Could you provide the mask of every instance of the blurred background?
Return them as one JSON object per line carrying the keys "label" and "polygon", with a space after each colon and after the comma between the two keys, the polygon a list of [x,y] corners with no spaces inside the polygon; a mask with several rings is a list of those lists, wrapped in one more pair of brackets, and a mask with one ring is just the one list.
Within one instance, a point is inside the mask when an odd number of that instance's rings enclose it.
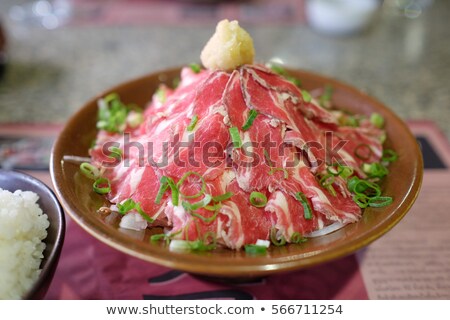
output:
{"label": "blurred background", "polygon": [[52,0],[45,1],[2,0],[0,4],[0,19],[7,41],[1,38],[0,123],[63,122],[91,97],[113,85],[156,70],[198,61],[201,49],[212,34],[216,23],[223,18],[238,19],[254,38],[257,60],[262,62],[273,61],[292,67],[310,70],[343,80],[364,90],[385,103],[405,119],[432,119],[450,136],[450,92],[447,87],[450,77],[450,29],[448,25],[450,2],[442,0],[259,0],[238,1],[140,0]]}

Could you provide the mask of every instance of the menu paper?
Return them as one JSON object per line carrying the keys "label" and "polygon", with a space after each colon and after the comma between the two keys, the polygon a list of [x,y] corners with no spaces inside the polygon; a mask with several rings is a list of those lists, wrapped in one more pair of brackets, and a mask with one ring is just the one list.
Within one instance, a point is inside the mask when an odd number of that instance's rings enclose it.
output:
{"label": "menu paper", "polygon": [[[368,295],[370,299],[450,299],[450,164],[450,152],[448,142],[435,132],[427,133],[427,140],[433,142],[435,151],[441,161],[436,170],[425,167],[422,188],[416,203],[399,224],[392,230],[357,254],[357,258]],[[422,126],[418,125],[415,131],[420,131]]]}

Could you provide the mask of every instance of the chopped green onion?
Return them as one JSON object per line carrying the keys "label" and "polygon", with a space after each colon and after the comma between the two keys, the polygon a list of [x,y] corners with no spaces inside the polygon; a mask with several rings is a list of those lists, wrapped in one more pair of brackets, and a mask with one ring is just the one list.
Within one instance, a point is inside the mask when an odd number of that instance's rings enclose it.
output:
{"label": "chopped green onion", "polygon": [[189,63],[189,66],[194,73],[198,74],[201,70],[201,66],[199,64],[195,63],[191,63],[190,65]]}
{"label": "chopped green onion", "polygon": [[197,218],[201,220],[207,224],[211,223],[213,221],[217,218],[219,211],[220,210],[216,210],[212,216],[207,218],[197,213],[193,212],[190,213],[192,216]]}
{"label": "chopped green onion", "polygon": [[213,212],[220,210],[220,208],[223,206],[219,203],[217,203],[213,205],[208,205],[204,207],[204,209],[210,211],[215,211]]}
{"label": "chopped green onion", "polygon": [[136,203],[135,208],[135,209],[147,222],[152,223],[154,222],[154,219],[152,218],[147,214],[143,211],[140,205],[140,203]]}
{"label": "chopped green onion", "polygon": [[264,151],[264,155],[266,162],[267,165],[272,168],[274,167],[274,165],[270,158],[270,156],[267,150],[265,148]]}
{"label": "chopped green onion", "polygon": [[110,152],[109,157],[112,158],[116,159],[121,160],[122,158],[123,153],[121,149],[117,147],[113,146],[114,147],[110,147],[109,150]]}
{"label": "chopped green onion", "polygon": [[172,198],[172,202],[174,206],[178,206],[179,191],[172,178],[166,176],[162,176],[160,180],[160,187],[157,195],[155,201],[156,204],[160,204],[162,198],[164,194],[169,187],[171,188]]}
{"label": "chopped green onion", "polygon": [[381,192],[380,187],[376,184],[372,182],[364,180],[361,179],[355,176],[348,180],[347,185],[349,191],[358,195],[359,194],[363,194],[370,198],[372,197],[376,197],[380,196]]}
{"label": "chopped green onion", "polygon": [[175,77],[172,82],[172,87],[175,89],[179,86],[180,82],[181,82],[180,77]]}
{"label": "chopped green onion", "polygon": [[296,244],[302,243],[307,241],[307,238],[302,237],[302,236],[299,232],[294,232],[291,236],[291,238],[290,242]]}
{"label": "chopped green onion", "polygon": [[166,90],[164,88],[160,87],[159,87],[155,93],[156,96],[158,100],[161,104],[165,103],[167,98],[166,95]]}
{"label": "chopped green onion", "polygon": [[319,182],[321,186],[328,190],[333,196],[336,196],[336,192],[333,186],[332,186],[335,180],[335,176],[332,174],[326,174],[321,178]]}
{"label": "chopped green onion", "polygon": [[215,202],[221,202],[229,199],[235,194],[232,192],[227,192],[221,195],[215,196],[211,199]]}
{"label": "chopped green onion", "polygon": [[370,122],[375,126],[380,129],[383,128],[384,124],[384,119],[380,114],[376,113],[372,113],[370,117]]}
{"label": "chopped green onion", "polygon": [[119,210],[119,213],[123,215],[136,208],[136,203],[131,198],[129,199],[128,199],[122,203],[118,203],[117,206]]}
{"label": "chopped green onion", "polygon": [[155,203],[157,204],[161,204],[160,203],[164,194],[165,193],[169,186],[167,182],[167,177],[163,176],[160,180],[160,187],[157,195],[155,199]]}
{"label": "chopped green onion", "polygon": [[269,175],[273,175],[275,172],[279,171],[283,171],[284,175],[284,179],[288,179],[289,175],[289,173],[287,169],[283,168],[273,168],[269,171]]}
{"label": "chopped green onion", "polygon": [[321,178],[319,182],[323,187],[327,187],[333,184],[335,180],[334,175],[332,174],[326,174]]}
{"label": "chopped green onion", "polygon": [[180,190],[185,180],[189,177],[193,175],[198,176],[201,182],[201,187],[198,193],[197,193],[193,195],[186,195],[180,192],[181,196],[187,199],[191,199],[199,197],[204,194],[206,188],[206,184],[204,179],[203,176],[198,173],[194,171],[187,171],[181,178],[177,183],[176,187]]}
{"label": "chopped green onion", "polygon": [[172,178],[166,177],[167,179],[167,183],[170,188],[171,188],[172,198],[172,202],[174,206],[176,206],[178,205],[179,195],[179,191]]}
{"label": "chopped green onion", "polygon": [[168,240],[169,238],[166,234],[162,233],[163,234],[155,234],[150,237],[150,241],[155,242],[162,240],[160,239]]}
{"label": "chopped green onion", "polygon": [[197,115],[193,115],[193,116],[188,126],[187,127],[187,131],[192,132],[195,127],[197,123],[198,119],[198,116]]}
{"label": "chopped green onion", "polygon": [[252,205],[259,208],[264,207],[267,203],[267,196],[260,192],[253,191],[250,195],[250,196],[249,200]]}
{"label": "chopped green onion", "polygon": [[353,197],[354,202],[361,208],[366,208],[369,204],[369,198],[364,194],[355,194]]}
{"label": "chopped green onion", "polygon": [[147,222],[152,223],[154,222],[154,219],[148,216],[142,209],[140,205],[140,203],[136,203],[135,201],[130,198],[131,199],[128,199],[122,203],[118,203],[117,206],[119,210],[119,213],[123,215],[127,214],[129,211],[136,210]]}
{"label": "chopped green onion", "polygon": [[386,162],[394,162],[398,159],[398,155],[394,150],[390,149],[386,149],[384,150],[383,151],[381,161]]}
{"label": "chopped green onion", "polygon": [[228,129],[234,146],[234,148],[241,148],[242,146],[242,142],[241,140],[239,131],[237,127],[232,127]]}
{"label": "chopped green onion", "polygon": [[389,172],[387,168],[381,164],[376,162],[369,164],[365,163],[362,168],[364,172],[368,174],[369,177],[374,178],[382,178],[388,174]]}
{"label": "chopped green onion", "polygon": [[341,171],[340,175],[343,179],[347,179],[348,178],[354,173],[354,169],[352,167],[346,166],[342,166],[342,173]]}
{"label": "chopped green onion", "polygon": [[286,244],[286,240],[284,236],[280,236],[282,237],[279,239],[277,237],[277,230],[274,226],[271,230],[270,235],[271,242],[276,246],[282,246]]}
{"label": "chopped green onion", "polygon": [[106,132],[118,133],[122,132],[126,126],[126,120],[129,109],[126,105],[121,102],[118,95],[114,93],[112,93],[103,98],[98,101],[98,120],[96,126],[98,129],[108,131]]}
{"label": "chopped green onion", "polygon": [[267,252],[267,247],[259,245],[253,244],[248,244],[244,246],[244,248],[246,253],[252,255],[257,255],[266,254]]}
{"label": "chopped green onion", "polygon": [[380,196],[378,197],[370,198],[368,202],[368,205],[371,207],[383,207],[389,205],[393,202],[393,198],[392,197],[384,196]]}
{"label": "chopped green onion", "polygon": [[335,163],[327,167],[327,172],[332,175],[335,176],[340,176],[344,170],[345,166],[343,166],[338,163]]}
{"label": "chopped green onion", "polygon": [[210,194],[206,194],[204,198],[203,199],[199,201],[194,203],[190,203],[186,201],[183,201],[182,204],[183,208],[187,211],[193,211],[197,210],[206,206],[211,202],[212,198],[212,197]]}
{"label": "chopped green onion", "polygon": [[303,96],[303,100],[308,103],[311,102],[312,98],[309,92],[305,90],[301,90],[302,96]]}
{"label": "chopped green onion", "polygon": [[290,82],[294,84],[295,86],[300,87],[301,87],[301,83],[302,84],[300,80],[292,76],[288,75],[286,75],[285,78]]}
{"label": "chopped green onion", "polygon": [[333,88],[331,85],[327,84],[324,89],[324,93],[320,96],[319,101],[319,102],[321,106],[326,108],[330,107],[330,104],[333,92]]}
{"label": "chopped green onion", "polygon": [[93,189],[96,193],[101,194],[106,194],[110,192],[111,190],[111,186],[110,181],[106,178],[100,178],[96,179],[93,185]]}
{"label": "chopped green onion", "polygon": [[83,175],[90,179],[95,180],[100,177],[100,172],[98,168],[89,163],[85,162],[80,165],[80,169]]}
{"label": "chopped green onion", "polygon": [[308,220],[310,220],[313,218],[312,214],[312,210],[308,202],[307,198],[305,194],[301,192],[297,192],[295,195],[296,199],[301,202],[302,206],[303,204],[304,214],[304,218]]}
{"label": "chopped green onion", "polygon": [[243,132],[244,131],[247,131],[252,125],[255,119],[258,114],[259,113],[255,110],[253,109],[249,111],[248,117],[245,123],[242,127]]}
{"label": "chopped green onion", "polygon": [[280,75],[285,75],[286,73],[285,69],[279,65],[270,63],[270,64],[267,65],[272,71]]}
{"label": "chopped green onion", "polygon": [[365,144],[366,143],[361,143],[354,149],[354,153],[356,157],[362,160],[368,160],[371,156],[373,152],[369,145]]}

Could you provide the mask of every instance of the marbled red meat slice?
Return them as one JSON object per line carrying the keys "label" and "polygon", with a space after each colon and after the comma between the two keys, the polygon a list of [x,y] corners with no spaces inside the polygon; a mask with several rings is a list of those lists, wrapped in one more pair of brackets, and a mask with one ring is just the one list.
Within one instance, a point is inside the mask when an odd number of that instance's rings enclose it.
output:
{"label": "marbled red meat slice", "polygon": [[[334,115],[314,101],[309,102],[305,102],[299,88],[297,86],[281,77],[276,76],[273,72],[268,69],[263,67],[256,66],[247,68],[248,72],[252,75],[255,80],[267,89],[277,92],[286,100],[290,99],[308,119],[313,119],[321,122],[333,124],[337,124],[337,120]],[[288,110],[291,115],[293,110]]]}
{"label": "marbled red meat slice", "polygon": [[269,174],[272,168],[282,168],[283,164],[282,159],[279,154],[280,148],[283,142],[282,135],[282,125],[273,128],[270,124],[270,120],[264,115],[258,115],[253,124],[248,131],[241,132],[243,147],[235,150],[233,154],[233,162],[238,165],[234,167],[236,175],[236,179],[240,187],[246,192],[265,189],[278,177]]}
{"label": "marbled red meat slice", "polygon": [[337,192],[335,196],[321,187],[315,177],[306,166],[300,166],[297,172],[293,175],[293,179],[299,184],[301,190],[311,201],[314,210],[323,214],[328,220],[335,221],[339,221],[345,223],[355,222],[361,217],[361,210],[351,197],[347,197],[342,194]]}
{"label": "marbled red meat slice", "polygon": [[265,208],[265,211],[272,213],[272,222],[277,231],[278,239],[281,239],[281,235],[287,242],[291,242],[291,239],[294,233],[300,233],[300,235],[305,235],[317,229],[320,225],[322,223],[317,213],[312,216],[312,219],[305,219],[304,214],[304,208],[301,202],[295,199],[293,195],[289,195],[281,191],[274,191],[271,195]]}
{"label": "marbled red meat slice", "polygon": [[233,192],[233,196],[229,201],[225,202],[220,211],[222,215],[225,215],[229,218],[223,222],[221,238],[227,246],[235,249],[239,249],[246,244],[255,244],[258,239],[268,239],[269,234],[272,224],[269,214],[262,208],[257,208],[251,205],[249,201],[250,194],[242,190],[235,179],[227,186],[227,192]]}

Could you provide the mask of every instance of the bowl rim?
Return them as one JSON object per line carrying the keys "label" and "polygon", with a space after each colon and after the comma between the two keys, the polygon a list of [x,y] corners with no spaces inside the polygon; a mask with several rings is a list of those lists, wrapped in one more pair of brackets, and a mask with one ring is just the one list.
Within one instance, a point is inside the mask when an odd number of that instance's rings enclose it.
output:
{"label": "bowl rim", "polygon": [[[407,192],[402,199],[403,200],[393,211],[395,215],[377,225],[362,239],[358,238],[349,239],[345,246],[343,245],[332,251],[327,251],[318,255],[312,254],[299,260],[295,259],[274,260],[273,264],[258,264],[258,258],[252,258],[250,262],[240,266],[236,269],[230,268],[230,265],[210,264],[203,274],[214,276],[219,275],[225,277],[237,277],[245,275],[254,277],[295,270],[312,266],[346,256],[368,245],[392,229],[406,214],[412,206],[417,198],[422,184],[423,176],[423,159],[418,143],[414,143],[414,156],[414,178]],[[107,234],[93,230],[86,224],[83,218],[73,212],[76,211],[65,197],[60,187],[60,179],[62,175],[58,176],[58,160],[56,154],[61,153],[62,146],[61,137],[67,134],[71,125],[75,124],[80,116],[94,103],[101,97],[108,93],[117,91],[121,88],[130,87],[157,75],[166,74],[178,71],[183,67],[173,67],[152,72],[123,82],[109,88],[84,103],[77,112],[73,114],[61,132],[53,147],[50,160],[50,171],[52,180],[56,193],[67,213],[86,231],[98,240],[122,252],[143,260],[175,269],[198,274],[199,267],[204,267],[208,260],[203,256],[190,257],[185,255],[180,259],[168,259],[163,255],[150,256],[146,254],[127,247],[120,241],[116,242],[109,238]],[[385,114],[389,115],[395,122],[395,126],[400,128],[407,135],[408,139],[417,141],[403,120],[396,115],[393,111],[377,99],[354,87],[340,80],[303,69],[283,67],[288,73],[295,72],[307,74],[313,78],[342,88],[355,94],[374,105]]]}
{"label": "bowl rim", "polygon": [[[41,261],[41,271],[37,279],[29,290],[24,294],[23,299],[27,300],[36,299],[37,294],[38,295],[43,298],[47,291],[50,284],[49,277],[53,278],[54,272],[57,266],[64,242],[66,222],[64,211],[58,198],[51,188],[37,178],[27,173],[15,170],[10,170],[0,169],[0,175],[9,175],[27,184],[31,184],[37,187],[40,192],[32,191],[39,195],[39,200],[44,197],[49,198],[50,199],[59,219],[61,223],[57,225],[57,232],[55,236],[55,241],[53,249],[46,258],[44,266],[43,264],[44,260]],[[22,191],[28,191],[23,188]],[[47,213],[43,210],[46,215]]]}

